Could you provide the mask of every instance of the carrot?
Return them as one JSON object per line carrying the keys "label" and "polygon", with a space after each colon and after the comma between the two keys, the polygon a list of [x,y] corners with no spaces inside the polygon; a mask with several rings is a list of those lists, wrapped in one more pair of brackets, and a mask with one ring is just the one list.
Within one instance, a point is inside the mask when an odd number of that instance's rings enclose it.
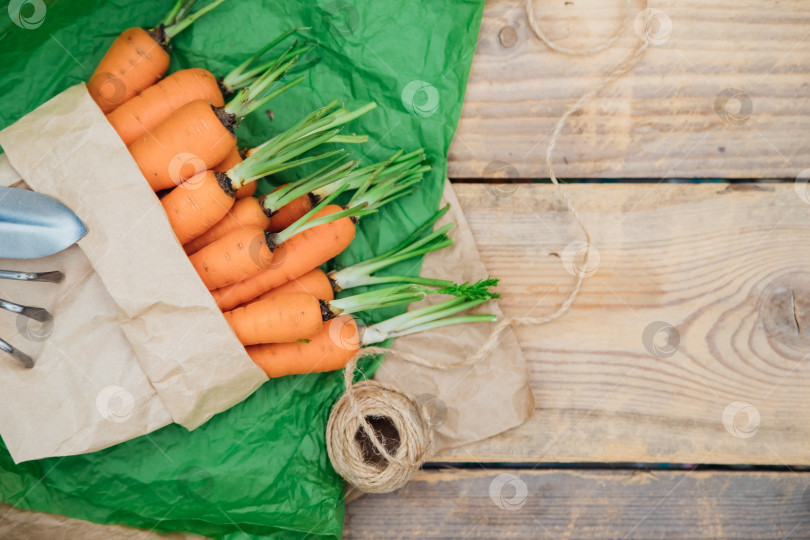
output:
{"label": "carrot", "polygon": [[[187,254],[192,254],[229,231],[246,223],[263,227],[270,232],[280,232],[302,217],[325,198],[333,195],[338,189],[358,189],[369,192],[357,200],[357,205],[366,204],[379,205],[380,192],[394,193],[416,182],[426,168],[422,163],[425,157],[422,149],[402,157],[402,151],[395,153],[390,159],[356,170],[357,161],[346,161],[342,156],[306,177],[277,188],[257,202],[245,203],[238,216],[232,211],[202,236],[184,247]],[[269,221],[261,215],[262,210]],[[370,187],[372,181],[376,186]],[[318,195],[313,194],[317,189]]]}
{"label": "carrot", "polygon": [[[355,236],[355,225],[351,218],[343,217],[338,220],[311,228],[292,237],[273,252],[273,265],[248,279],[211,291],[221,310],[226,311],[256,297],[273,288],[299,277],[332,258],[347,248]],[[342,208],[335,205],[329,205],[314,215],[320,217],[341,212]]]}
{"label": "carrot", "polygon": [[[279,195],[275,194],[285,186],[276,189],[273,193],[261,199],[249,198],[238,201],[230,211],[214,226],[199,237],[184,246],[187,254],[193,254],[203,247],[223,236],[228,232],[247,224],[258,226],[272,232],[281,232],[308,212],[303,212],[299,217],[281,228],[270,228],[275,209],[301,192],[308,192],[313,178],[317,182],[323,181],[331,181],[331,179],[348,173],[352,167],[352,163],[345,163],[333,168],[334,164],[342,162],[345,158],[341,157],[307,177],[293,183],[301,185],[297,191],[291,188],[287,190],[288,194]],[[324,175],[320,172],[329,170]]]}
{"label": "carrot", "polygon": [[272,231],[278,231],[282,230],[299,219],[313,208],[312,200],[308,194],[299,197],[281,207],[278,211],[273,214],[268,223],[267,230]]}
{"label": "carrot", "polygon": [[258,185],[254,182],[241,187],[236,190],[235,197],[237,200],[253,196],[255,193]]}
{"label": "carrot", "polygon": [[251,277],[269,265],[274,259],[273,254],[267,243],[265,230],[251,226],[232,231],[216,242],[207,246],[189,258],[195,269],[209,289],[221,284],[227,285]]}
{"label": "carrot", "polygon": [[341,369],[360,348],[360,335],[357,325],[351,316],[346,315],[337,317],[324,323],[322,329],[304,342],[255,345],[246,347],[246,351],[254,362],[271,378],[294,374],[326,372]]}
{"label": "carrot", "polygon": [[[352,240],[355,232],[354,223],[350,220],[348,225],[334,231],[318,227],[326,222],[341,223],[337,216],[358,218],[374,212],[381,206],[412,191],[414,184],[420,180],[423,167],[418,167],[415,172],[409,172],[402,177],[386,178],[379,183],[373,183],[371,176],[357,190],[343,211],[332,205],[322,208],[349,187],[346,183],[321,202],[318,206],[281,233],[277,233],[281,247],[275,250],[272,264],[265,270],[243,282],[231,281],[231,285],[212,293],[221,309],[228,310],[290,280],[300,276],[330,259],[342,251]],[[331,207],[332,216],[321,214]],[[209,256],[215,256],[213,250]]]}
{"label": "carrot", "polygon": [[230,129],[218,117],[216,112],[207,100],[196,100],[181,107],[151,132],[132,143],[129,148],[131,154],[154,191],[170,188],[180,184],[194,175],[211,168],[224,159],[235,144],[235,138]]}
{"label": "carrot", "polygon": [[[457,297],[412,311],[363,328],[362,333],[351,315],[340,315],[324,323],[321,330],[308,339],[298,342],[255,345],[247,346],[246,350],[251,358],[269,377],[330,371],[341,369],[362,346],[379,343],[388,339],[455,324],[478,322],[494,322],[497,316],[488,314],[451,317],[457,313],[475,307],[499,295],[488,290],[497,283],[497,279],[490,278],[474,284],[453,285],[454,290],[462,291]],[[465,297],[468,292],[473,298]]]}
{"label": "carrot", "polygon": [[[233,193],[223,190],[215,173],[211,171],[203,171],[169,192],[160,201],[168,218],[174,232],[181,244],[186,243],[203,233],[217,222],[219,216],[225,213],[234,204]],[[200,216],[214,216],[206,219]]]}
{"label": "carrot", "polygon": [[[193,254],[189,258],[203,281],[210,290],[227,286],[243,280],[264,269],[280,264],[281,260],[275,259],[275,250],[290,239],[311,229],[344,218],[349,218],[369,213],[365,208],[359,207],[344,209],[339,208],[338,212],[320,216],[314,214],[327,207],[336,194],[323,202],[311,212],[283,231],[276,233],[263,232],[263,238],[257,237],[255,241],[261,243],[261,251],[257,251],[258,247],[254,247],[251,251],[245,251],[238,247],[234,249],[234,242],[239,243],[244,240],[238,234],[245,229],[234,230]],[[250,273],[246,274],[238,271],[219,271],[223,269],[221,261],[223,257],[228,258],[228,264],[237,268],[250,269]],[[268,259],[263,253],[274,253]],[[236,256],[249,261],[236,260]],[[249,229],[262,230],[256,226]]]}
{"label": "carrot", "polygon": [[273,298],[279,295],[295,292],[305,292],[321,300],[328,301],[334,299],[334,291],[329,276],[319,268],[316,268],[307,273],[267,292],[258,297],[256,301]]}
{"label": "carrot", "polygon": [[186,13],[183,5],[189,3],[185,0],[178,0],[159,26],[153,29],[131,28],[124,31],[116,38],[96,68],[87,85],[88,92],[101,109],[106,114],[123,104],[137,94],[151,86],[164,74],[169,65],[169,56],[167,52],[168,41],[203,15],[220,4],[225,0],[215,0],[193,14]]}
{"label": "carrot", "polygon": [[197,67],[176,72],[148,88],[108,114],[107,118],[124,143],[128,146],[151,131],[180,107],[195,100],[206,100],[215,107],[220,107],[225,104],[216,79],[209,71]]}
{"label": "carrot", "polygon": [[297,57],[285,61],[292,48],[279,57],[271,67],[248,87],[244,88],[224,107],[214,107],[206,100],[195,100],[177,109],[151,132],[138,139],[129,146],[130,152],[152,188],[157,191],[178,185],[195,174],[215,166],[227,157],[237,142],[233,132],[241,118],[274,97],[303,81],[304,76],[267,93],[273,83],[287,72],[297,62]]}
{"label": "carrot", "polygon": [[243,161],[242,153],[239,149],[237,145],[231,146],[231,148],[227,156],[220,162],[212,168],[212,171],[226,173],[230,169]]}
{"label": "carrot", "polygon": [[422,224],[402,242],[388,251],[377,256],[344,268],[325,273],[319,267],[298,278],[290,281],[259,296],[258,300],[292,292],[306,292],[321,300],[332,301],[336,292],[355,287],[392,283],[412,283],[447,289],[453,285],[451,281],[415,276],[398,276],[394,275],[372,276],[376,272],[390,266],[452,245],[452,240],[445,234],[452,228],[452,224],[448,224],[427,235],[423,236],[449,209],[447,205]]}
{"label": "carrot", "polygon": [[255,301],[225,313],[226,318],[244,346],[265,343],[280,343],[291,342],[309,337],[321,329],[322,323],[339,315],[378,309],[419,301],[429,294],[466,294],[467,289],[432,289],[423,285],[402,284],[329,301],[320,300],[311,294],[300,292],[277,295],[273,297]]}
{"label": "carrot", "polygon": [[[223,218],[234,204],[234,194],[235,190],[264,176],[303,164],[313,162],[343,152],[341,150],[300,158],[298,156],[325,142],[336,140],[340,129],[326,129],[349,121],[374,108],[376,104],[372,103],[352,112],[342,108],[336,111],[326,108],[316,111],[288,130],[270,140],[251,156],[224,173],[216,173],[216,178],[225,195],[216,199],[228,204],[198,206],[186,205],[184,215],[175,219],[177,223],[184,223],[183,233],[176,232],[184,245],[194,239],[188,232],[194,230],[198,236]],[[196,173],[205,168],[199,161],[194,161]],[[367,137],[352,136],[352,141],[366,141]],[[157,129],[159,130],[175,117],[176,113]]]}
{"label": "carrot", "polygon": [[263,343],[287,343],[311,337],[323,328],[323,317],[319,300],[310,294],[299,292],[294,292],[255,302],[224,313],[225,318],[243,345],[251,345]]}
{"label": "carrot", "polygon": [[118,36],[98,65],[87,85],[88,92],[104,113],[107,114],[143,90],[155,83],[165,72],[169,65],[169,55],[158,40],[154,39],[153,34],[141,28],[129,28]]}
{"label": "carrot", "polygon": [[[236,145],[234,145],[227,157],[213,168],[214,171],[226,173],[230,169],[243,161],[242,153],[241,152]],[[250,197],[256,192],[257,185],[254,181],[238,189],[235,196],[237,200]]]}
{"label": "carrot", "polygon": [[192,255],[204,247],[224,236],[231,231],[248,226],[254,226],[266,230],[271,221],[265,213],[258,199],[254,197],[249,197],[237,201],[222,219],[203,233],[184,245],[184,249],[188,255]]}

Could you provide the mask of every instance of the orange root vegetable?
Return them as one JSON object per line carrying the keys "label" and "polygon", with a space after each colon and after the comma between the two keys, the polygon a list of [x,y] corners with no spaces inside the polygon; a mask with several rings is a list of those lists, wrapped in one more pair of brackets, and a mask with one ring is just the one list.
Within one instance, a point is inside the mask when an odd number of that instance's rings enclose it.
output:
{"label": "orange root vegetable", "polygon": [[313,204],[309,195],[304,195],[283,206],[274,214],[271,217],[267,230],[273,232],[281,231],[302,217],[313,208]]}
{"label": "orange root vegetable", "polygon": [[254,197],[237,200],[224,217],[209,229],[184,246],[186,253],[191,255],[230,232],[234,230],[248,226],[255,226],[266,230],[270,222],[259,200]]}
{"label": "orange root vegetable", "polygon": [[[213,168],[214,171],[225,173],[233,167],[243,161],[242,155],[236,145],[235,145],[225,159]],[[257,188],[256,182],[252,182],[237,189],[235,197],[237,200],[252,196],[255,192]]]}
{"label": "orange root vegetable", "polygon": [[106,114],[112,111],[140,92],[153,85],[165,72],[169,65],[169,55],[151,33],[141,28],[129,28],[118,36],[98,65],[87,85],[88,92],[101,109]]}
{"label": "orange root vegetable", "polygon": [[254,301],[259,301],[280,295],[295,292],[304,292],[309,294],[320,300],[329,301],[334,300],[334,291],[331,280],[319,267],[297,278],[292,280],[261,295]]}
{"label": "orange root vegetable", "polygon": [[233,195],[222,188],[215,173],[211,171],[204,171],[185,182],[171,191],[161,199],[161,203],[166,213],[173,230],[181,244],[187,243],[202,234],[217,223],[234,204]]}
{"label": "orange root vegetable", "polygon": [[323,323],[323,328],[306,342],[268,344],[247,346],[246,350],[253,361],[271,378],[294,374],[314,373],[332,371],[343,368],[351,357],[359,350],[361,342],[358,328],[352,316],[342,315]]}
{"label": "orange root vegetable", "polygon": [[175,72],[148,88],[108,114],[107,118],[123,141],[128,146],[155,128],[175,111],[184,105],[196,100],[206,100],[214,106],[219,107],[224,106],[224,101],[215,76],[205,69],[192,68]]}
{"label": "orange root vegetable", "polygon": [[150,133],[137,140],[129,146],[130,153],[154,191],[171,188],[200,173],[213,167],[225,159],[236,143],[235,137],[229,128],[234,119],[218,114],[207,100],[195,100],[181,107],[173,113]]}
{"label": "orange root vegetable", "polygon": [[257,186],[256,182],[253,182],[243,186],[236,190],[235,197],[237,200],[253,196],[256,192]]}
{"label": "orange root vegetable", "polygon": [[242,156],[236,144],[230,150],[227,156],[219,163],[212,168],[215,172],[220,172],[224,173],[236,165],[242,162],[243,160]]}
{"label": "orange root vegetable", "polygon": [[[308,229],[292,237],[274,251],[272,263],[264,270],[249,278],[211,292],[223,312],[229,310],[291,280],[296,279],[334,257],[348,247],[355,235],[355,225],[351,218],[343,217],[335,221]],[[341,207],[329,204],[313,216],[318,217],[342,211]]]}
{"label": "orange root vegetable", "polygon": [[243,345],[251,345],[267,343],[289,343],[308,338],[320,331],[324,325],[320,302],[314,296],[301,292],[296,292],[254,302],[224,313],[225,318]]}
{"label": "orange root vegetable", "polygon": [[258,227],[247,227],[232,231],[188,258],[202,280],[209,289],[226,286],[246,279],[258,273],[273,261],[274,255],[268,246],[264,230]]}
{"label": "orange root vegetable", "polygon": [[[193,175],[216,166],[230,154],[237,143],[233,131],[241,118],[265,104],[269,100],[303,81],[304,76],[273,90],[273,85],[296,63],[297,57],[286,60],[289,50],[273,63],[247,87],[243,88],[223,107],[213,107],[208,100],[194,100],[179,108],[148,134],[129,145],[130,152],[152,188],[156,191],[178,185]],[[337,134],[316,132],[316,136],[298,144],[298,154],[266,155],[251,162],[259,165],[276,164],[285,157],[291,158],[303,153]],[[350,121],[370,108],[372,104],[354,114],[339,108],[331,117],[325,114],[323,120],[327,123],[335,118]],[[266,154],[272,151],[282,152],[298,140],[288,141],[280,135],[282,144],[269,145]],[[235,190],[267,174],[267,173],[248,179],[242,176],[230,186]],[[243,162],[229,170],[228,177],[235,170],[242,170]],[[205,8],[223,0],[215,0]],[[245,166],[244,170],[250,173],[251,167]],[[284,62],[277,67],[277,62]]]}

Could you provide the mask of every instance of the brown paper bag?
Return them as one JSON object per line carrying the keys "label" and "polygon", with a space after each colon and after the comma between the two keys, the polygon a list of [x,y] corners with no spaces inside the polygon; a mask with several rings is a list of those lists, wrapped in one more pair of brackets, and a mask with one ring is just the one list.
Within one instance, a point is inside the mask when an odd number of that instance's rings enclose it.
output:
{"label": "brown paper bag", "polygon": [[[16,461],[94,451],[152,431],[172,421],[192,429],[247,397],[268,378],[248,357],[174,237],[162,208],[120,139],[81,84],[68,89],[0,133],[0,142],[11,165],[32,189],[56,198],[74,210],[90,231],[75,247],[41,261],[0,261],[0,268],[62,269],[69,278],[61,285],[2,282],[4,294],[19,303],[48,304],[54,317],[53,333],[32,353],[35,343],[17,328],[17,317],[0,317],[0,335],[28,354],[38,354],[35,368],[26,370],[5,356],[0,363],[0,433]],[[6,164],[4,176],[9,182],[13,176]]]}

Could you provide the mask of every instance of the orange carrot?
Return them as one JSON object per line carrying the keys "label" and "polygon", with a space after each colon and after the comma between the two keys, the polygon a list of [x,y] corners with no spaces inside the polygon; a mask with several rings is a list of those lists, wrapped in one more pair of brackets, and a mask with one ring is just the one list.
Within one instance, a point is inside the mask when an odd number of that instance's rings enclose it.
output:
{"label": "orange carrot", "polygon": [[[287,59],[295,50],[294,44],[247,87],[243,88],[223,107],[214,107],[207,99],[192,101],[177,109],[151,132],[133,142],[129,147],[130,152],[155,192],[178,185],[193,175],[216,166],[227,157],[236,143],[233,131],[239,120],[271,99],[303,81],[304,75],[274,90],[274,85],[295,63],[298,57]],[[236,189],[250,182],[246,181],[232,187]],[[280,145],[272,145],[269,150],[275,150]],[[346,115],[348,120],[357,116]]]}
{"label": "orange carrot", "polygon": [[[224,193],[231,201],[230,205],[209,206],[196,209],[199,214],[199,223],[192,224],[191,207],[183,219],[186,230],[194,230],[200,235],[225,216],[234,202],[234,192],[239,188],[270,174],[336,155],[343,150],[328,152],[301,158],[300,155],[338,136],[339,128],[323,131],[323,128],[348,122],[373,109],[377,104],[371,103],[352,112],[333,104],[315,111],[287,131],[273,138],[254,154],[231,168],[225,173],[216,173],[216,178]],[[189,108],[196,106],[203,101],[195,101],[181,108],[160,125],[153,134],[134,143],[130,149],[142,169],[155,169],[155,164],[166,161],[171,151],[154,143],[165,133],[173,136],[180,126],[180,119]],[[166,169],[172,170],[172,176],[184,176],[188,174],[196,174],[222,161],[231,151],[236,141],[220,121],[216,121],[220,128],[225,129],[227,135],[218,140],[208,142],[215,144],[230,138],[218,159],[209,164],[200,159],[189,160],[193,170],[178,174],[180,167],[176,162],[190,154],[180,153]],[[210,135],[198,139],[192,136],[190,129],[179,137],[191,148],[191,140],[199,148]],[[300,82],[300,78],[270,94],[269,98]],[[190,242],[195,237],[177,234],[183,244]],[[199,153],[213,154],[211,146],[206,149],[200,148]],[[352,141],[366,141],[367,137],[350,136]],[[159,188],[153,174],[152,187]],[[205,107],[211,112],[211,108],[206,102]],[[171,123],[176,124],[171,128],[166,127]],[[245,104],[244,96],[239,103]],[[244,88],[241,93],[251,88]],[[223,111],[228,111],[229,104]],[[142,147],[135,148],[142,143]]]}
{"label": "orange carrot", "polygon": [[[241,188],[235,192],[237,201],[232,209],[217,223],[203,234],[184,246],[186,253],[190,255],[198,251],[205,246],[220,238],[230,231],[246,225],[253,225],[261,227],[270,232],[280,232],[305,215],[312,207],[307,196],[299,197],[306,200],[306,204],[295,204],[298,200],[283,206],[280,211],[268,217],[269,212],[264,206],[261,199],[250,197],[239,200],[238,193],[245,188]],[[243,187],[255,186],[254,182]],[[274,189],[275,192],[285,186],[281,186]],[[290,210],[285,211],[289,206]]]}
{"label": "orange carrot", "polygon": [[225,173],[230,169],[243,161],[242,155],[237,145],[233,145],[228,154],[223,160],[212,168],[215,172]]}
{"label": "orange carrot", "polygon": [[[273,253],[272,262],[268,268],[249,278],[211,292],[222,311],[227,311],[272,289],[301,276],[334,257],[348,247],[355,235],[355,225],[351,218],[343,217],[337,220],[308,229],[294,236],[277,248]],[[335,205],[329,205],[316,213],[315,218],[340,212],[342,208]]]}
{"label": "orange carrot", "polygon": [[230,129],[235,118],[224,114],[222,121],[208,100],[195,100],[179,108],[150,133],[140,138],[130,145],[129,150],[151,187],[156,191],[176,186],[195,175],[216,165],[226,157],[235,143],[235,138]]}
{"label": "orange carrot", "polygon": [[148,88],[108,114],[107,118],[127,146],[145,135],[182,106],[196,100],[208,100],[213,106],[220,107],[225,104],[215,76],[205,69],[192,68],[175,72]]}
{"label": "orange carrot", "polygon": [[334,291],[331,280],[320,268],[316,268],[311,271],[278,287],[270,290],[258,297],[255,301],[263,300],[268,298],[272,298],[282,294],[288,294],[294,292],[305,292],[320,300],[329,301],[334,299]]}
{"label": "orange carrot", "polygon": [[190,3],[186,0],[177,0],[159,25],[148,31],[141,28],[131,28],[121,33],[115,40],[98,65],[87,85],[88,92],[105,114],[110,112],[137,94],[151,86],[164,74],[169,65],[168,44],[171,39],[196,21],[196,20],[221,4],[225,0],[213,0],[193,13],[189,12]]}
{"label": "orange carrot", "polygon": [[237,200],[252,196],[254,195],[257,189],[257,183],[253,182],[237,189],[235,196]]}
{"label": "orange carrot", "polygon": [[[276,188],[273,192],[259,199],[249,198],[239,203],[213,227],[198,238],[184,246],[187,254],[192,254],[232,230],[247,224],[263,227],[270,232],[282,232],[307,214],[313,207],[308,200],[305,208],[296,213],[296,219],[289,219],[289,213],[283,213],[284,226],[272,226],[277,212],[302,197],[306,200],[306,195],[316,186],[321,186],[325,183],[333,182],[338,184],[352,173],[356,162],[348,161],[342,156],[304,178]],[[230,168],[226,174],[232,174]],[[256,159],[248,156],[247,160]],[[341,185],[335,189],[342,189]],[[279,220],[275,219],[277,225]]]}
{"label": "orange carrot", "polygon": [[205,171],[196,175],[171,191],[161,199],[161,203],[167,215],[172,228],[181,244],[188,243],[214,225],[232,206],[234,201],[232,191],[223,190],[215,173],[211,171]]}
{"label": "orange carrot", "polygon": [[273,232],[281,231],[302,217],[313,208],[312,200],[308,194],[299,197],[287,204],[281,207],[270,219],[267,230]]}
{"label": "orange carrot", "polygon": [[[237,146],[234,145],[227,157],[212,169],[215,171],[220,172],[226,172],[236,165],[243,161],[242,155]],[[236,192],[235,197],[237,200],[252,196],[255,192],[257,187],[257,183],[253,182],[239,188]]]}
{"label": "orange carrot", "polygon": [[106,115],[141,91],[153,85],[165,72],[169,65],[169,56],[161,43],[153,37],[155,33],[139,28],[129,28],[118,36],[98,65],[87,85],[88,92]]}
{"label": "orange carrot", "polygon": [[248,278],[256,274],[271,263],[274,258],[273,254],[268,245],[264,230],[258,227],[246,227],[233,231],[189,257],[198,274],[209,289],[226,286]]}
{"label": "orange carrot", "polygon": [[288,343],[311,337],[323,328],[323,318],[320,301],[312,295],[301,292],[294,292],[255,302],[224,313],[225,318],[243,345],[251,345],[265,343]]}
{"label": "orange carrot", "polygon": [[249,197],[237,201],[224,217],[209,229],[184,246],[186,253],[191,255],[230,232],[234,230],[248,226],[255,226],[266,230],[272,220],[266,214],[259,200],[254,197]]}
{"label": "orange carrot", "polygon": [[349,360],[360,348],[360,336],[357,325],[351,316],[342,315],[323,323],[322,329],[305,342],[269,344],[247,346],[246,350],[253,361],[271,378],[294,374],[314,373],[332,371],[343,368]]}

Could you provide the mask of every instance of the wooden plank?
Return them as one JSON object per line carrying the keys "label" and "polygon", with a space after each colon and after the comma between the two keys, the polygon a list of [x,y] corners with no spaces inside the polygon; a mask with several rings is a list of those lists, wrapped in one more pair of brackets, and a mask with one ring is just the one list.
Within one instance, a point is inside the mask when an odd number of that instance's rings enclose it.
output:
{"label": "wooden plank", "polygon": [[[671,22],[671,36],[661,45],[650,47],[639,65],[632,72],[606,89],[565,127],[554,155],[559,177],[646,177],[793,178],[810,164],[810,149],[805,136],[810,127],[810,40],[806,31],[810,22],[810,3],[801,1],[723,0],[716,2],[685,0],[677,2],[649,2],[661,12],[656,29]],[[567,108],[594,85],[640,41],[630,24],[613,49],[592,56],[574,57],[550,51],[528,29],[523,0],[489,0],[486,7],[459,127],[450,152],[450,177],[455,178],[489,177],[498,174],[545,178],[545,148],[554,124]],[[561,45],[576,48],[594,46],[613,34],[624,14],[624,2],[599,0],[535,0],[535,12],[547,36]],[[632,14],[639,12],[641,3],[635,0]]]}
{"label": "wooden plank", "polygon": [[4,503],[0,503],[0,538],[7,540],[35,540],[39,539],[58,540],[70,540],[74,539],[95,540],[205,540],[202,536],[182,533],[163,533],[119,525],[103,525],[66,517],[61,515],[21,510]]}
{"label": "wooden plank", "polygon": [[[810,464],[810,249],[810,204],[798,196],[792,183],[760,186],[716,184],[581,184],[565,186],[590,229],[600,261],[570,312],[549,325],[518,327],[516,332],[528,360],[537,406],[529,423],[491,439],[450,451],[437,459],[457,461],[742,463],[753,464]],[[454,185],[488,271],[501,278],[502,308],[508,316],[545,316],[565,299],[575,279],[565,265],[578,262],[569,249],[583,237],[550,184],[490,185],[458,184]]]}
{"label": "wooden plank", "polygon": [[347,506],[346,538],[377,538],[400,537],[433,538],[745,538],[776,539],[810,537],[810,502],[807,495],[810,478],[807,474],[786,473],[594,471],[457,471],[421,472],[404,488],[392,494],[363,496]]}

